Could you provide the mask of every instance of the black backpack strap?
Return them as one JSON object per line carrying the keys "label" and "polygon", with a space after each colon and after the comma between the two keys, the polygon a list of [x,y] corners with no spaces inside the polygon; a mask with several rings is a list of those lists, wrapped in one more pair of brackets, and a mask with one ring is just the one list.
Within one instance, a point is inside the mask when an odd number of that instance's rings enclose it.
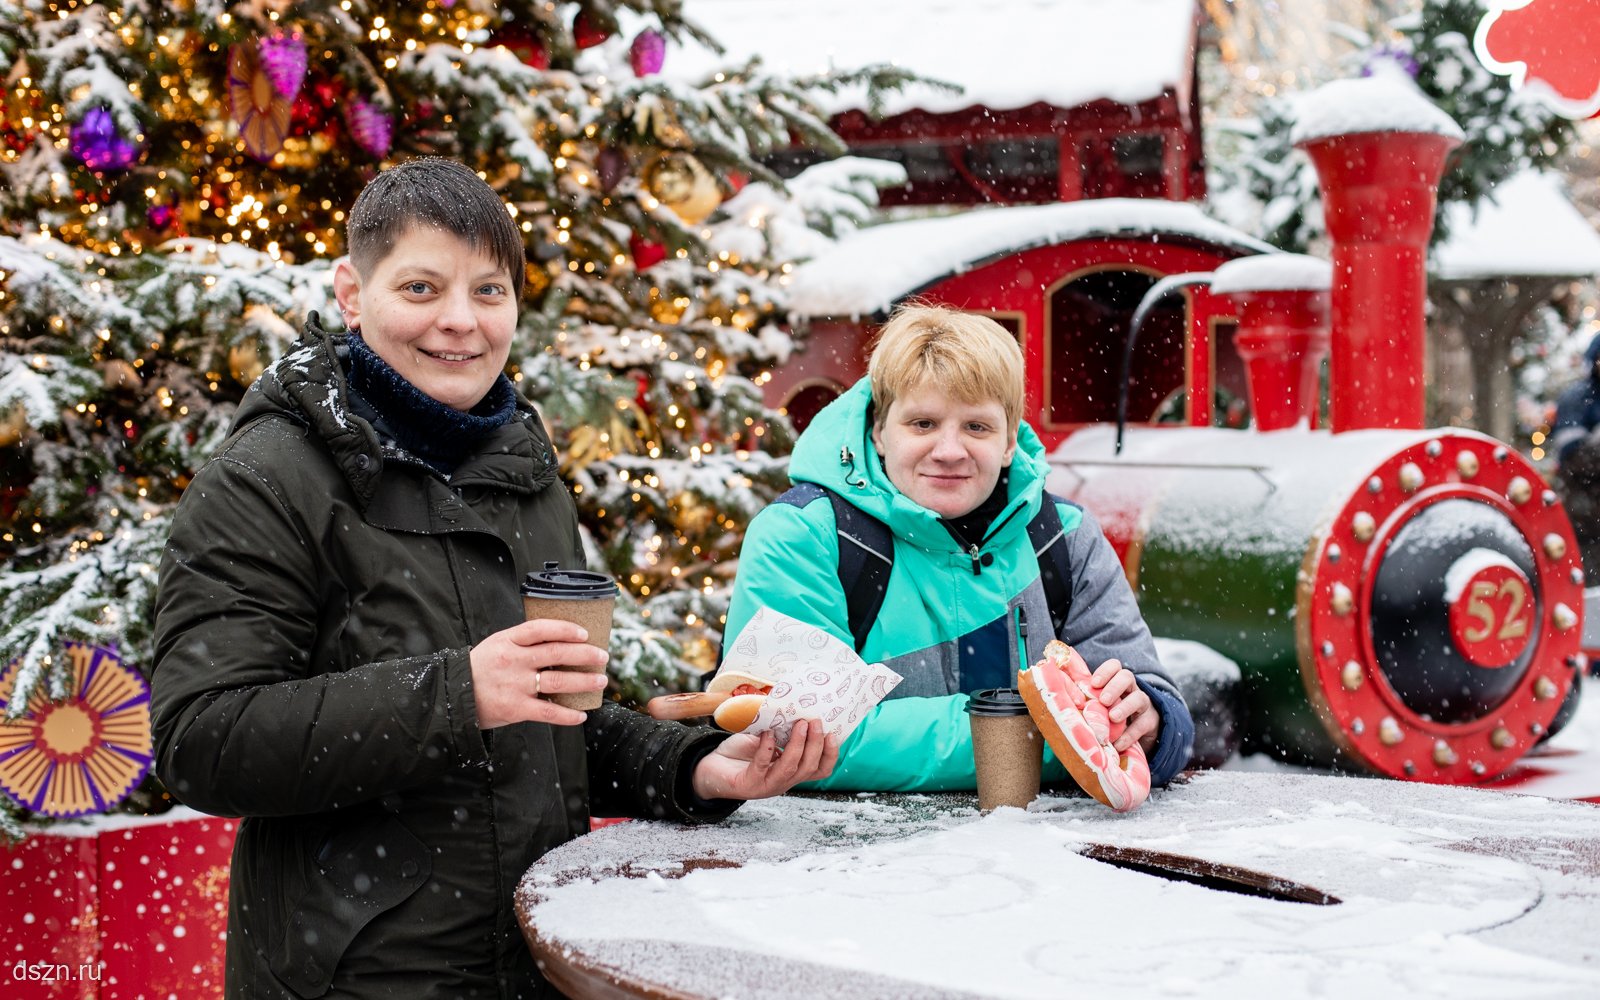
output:
{"label": "black backpack strap", "polygon": [[1047,491],[1043,496],[1039,513],[1028,523],[1028,535],[1038,560],[1041,582],[1050,612],[1053,637],[1061,638],[1070,612],[1072,600],[1071,573],[1064,528],[1057,507],[1057,502],[1064,502]]}
{"label": "black backpack strap", "polygon": [[867,636],[881,609],[893,564],[893,539],[888,527],[877,519],[861,511],[837,493],[818,484],[802,482],[794,485],[775,501],[803,507],[825,495],[831,502],[835,516],[839,553],[838,578],[847,600],[849,629],[858,653],[864,648]]}

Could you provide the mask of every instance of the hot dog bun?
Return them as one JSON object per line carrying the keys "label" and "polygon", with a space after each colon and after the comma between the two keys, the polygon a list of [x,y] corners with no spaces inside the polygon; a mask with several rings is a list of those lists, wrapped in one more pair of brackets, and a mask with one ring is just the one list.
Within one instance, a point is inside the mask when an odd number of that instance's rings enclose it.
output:
{"label": "hot dog bun", "polygon": [[[737,694],[764,692],[772,688],[772,680],[736,671],[722,671],[715,675],[706,686],[706,692],[712,694],[726,693]],[[734,689],[748,686],[750,691],[739,692]]]}
{"label": "hot dog bun", "polygon": [[713,715],[713,720],[716,725],[729,732],[741,732],[754,722],[766,698],[766,694],[747,694],[732,696],[717,706]]}

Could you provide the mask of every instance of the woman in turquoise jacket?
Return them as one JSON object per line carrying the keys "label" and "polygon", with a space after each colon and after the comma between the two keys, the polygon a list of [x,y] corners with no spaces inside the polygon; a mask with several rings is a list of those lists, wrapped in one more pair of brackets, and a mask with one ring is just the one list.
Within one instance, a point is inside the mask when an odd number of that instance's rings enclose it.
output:
{"label": "woman in turquoise jacket", "polygon": [[[1037,661],[1051,636],[1051,616],[1028,526],[1044,502],[1057,503],[1070,570],[1070,610],[1059,637],[1075,646],[1095,670],[1093,679],[1114,719],[1128,721],[1118,750],[1140,740],[1150,761],[1153,785],[1165,784],[1187,763],[1193,743],[1193,723],[1178,688],[1160,668],[1155,648],[1113,550],[1088,512],[1044,494],[1047,465],[1040,440],[1022,419],[1023,359],[1016,340],[988,318],[941,308],[913,307],[898,310],[881,332],[865,378],[819,414],[798,440],[789,471],[794,483],[817,483],[890,529],[895,552],[882,606],[860,652],[868,662],[883,662],[905,678],[846,741],[832,777],[812,786],[836,790],[955,790],[976,788],[965,703],[974,690],[1014,686],[1017,669]],[[833,505],[816,491],[798,502],[776,502],[753,519],[745,539],[725,634],[732,638],[762,606],[817,626],[853,645],[846,596],[838,575],[840,544]],[[1045,780],[1066,780],[1066,771],[1046,749]]]}

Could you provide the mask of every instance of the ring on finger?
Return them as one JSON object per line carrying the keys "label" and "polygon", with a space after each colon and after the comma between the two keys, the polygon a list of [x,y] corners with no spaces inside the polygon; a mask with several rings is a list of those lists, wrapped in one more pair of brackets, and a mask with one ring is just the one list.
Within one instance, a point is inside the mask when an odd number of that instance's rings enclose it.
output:
{"label": "ring on finger", "polygon": [[541,697],[542,693],[542,670],[535,670],[535,698]]}

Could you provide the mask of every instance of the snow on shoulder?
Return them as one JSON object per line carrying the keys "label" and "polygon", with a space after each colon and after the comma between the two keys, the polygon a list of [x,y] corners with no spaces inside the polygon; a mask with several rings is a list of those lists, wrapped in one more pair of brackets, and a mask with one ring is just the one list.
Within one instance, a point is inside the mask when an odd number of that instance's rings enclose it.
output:
{"label": "snow on shoulder", "polygon": [[956,215],[887,223],[858,231],[814,259],[797,268],[789,285],[790,311],[795,316],[865,316],[888,311],[895,303],[939,280],[1010,253],[1078,239],[1116,237],[1187,237],[1255,253],[1275,252],[1272,246],[1212,219],[1192,204],[1145,199],[1101,199],[1063,203],[973,210]]}
{"label": "snow on shoulder", "polygon": [[1250,256],[1226,262],[1216,269],[1210,287],[1214,294],[1282,290],[1329,290],[1332,283],[1332,265],[1324,259],[1300,254],[1279,253]]}
{"label": "snow on shoulder", "polygon": [[1291,141],[1296,144],[1339,135],[1378,132],[1403,132],[1438,134],[1459,140],[1464,139],[1464,133],[1453,119],[1424,96],[1407,77],[1394,73],[1380,73],[1370,77],[1340,80],[1322,86],[1295,100],[1296,121],[1291,133]]}

